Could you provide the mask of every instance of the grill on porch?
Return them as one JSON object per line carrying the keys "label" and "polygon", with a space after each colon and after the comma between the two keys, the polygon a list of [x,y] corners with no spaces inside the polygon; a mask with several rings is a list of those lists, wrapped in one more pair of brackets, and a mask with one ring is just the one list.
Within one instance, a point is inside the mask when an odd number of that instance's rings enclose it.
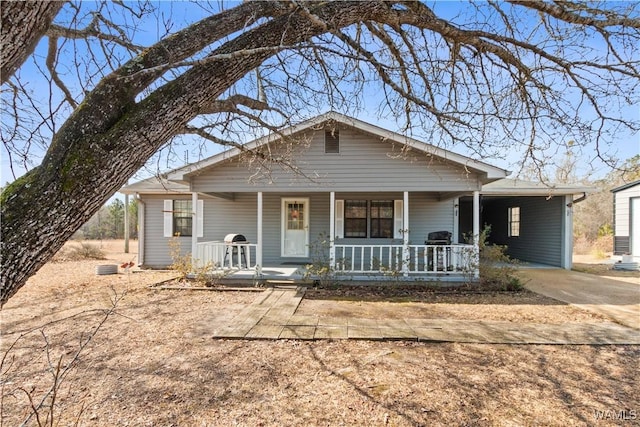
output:
{"label": "grill on porch", "polygon": [[427,263],[430,270],[443,271],[450,271],[454,270],[452,248],[450,247],[451,243],[452,233],[448,231],[436,231],[428,234],[425,243],[428,246],[433,246],[429,252],[427,249]]}
{"label": "grill on porch", "polygon": [[250,269],[256,267],[255,262],[257,245],[249,243],[243,234],[227,234],[223,241],[219,241],[201,242],[197,244],[196,263],[200,268],[210,264],[212,269],[227,268],[233,269],[240,268]]}
{"label": "grill on porch", "polygon": [[224,239],[225,247],[225,254],[223,262],[225,266],[227,259],[231,258],[230,261],[231,265],[233,265],[233,256],[236,256],[237,263],[240,268],[242,268],[242,259],[244,259],[244,263],[245,267],[248,267],[247,258],[246,253],[245,246],[248,242],[245,236],[241,234],[227,234]]}

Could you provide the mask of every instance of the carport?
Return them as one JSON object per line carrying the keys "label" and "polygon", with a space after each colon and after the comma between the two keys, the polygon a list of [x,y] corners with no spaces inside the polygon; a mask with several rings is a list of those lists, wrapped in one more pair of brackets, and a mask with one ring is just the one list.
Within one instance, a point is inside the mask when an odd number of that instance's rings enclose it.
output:
{"label": "carport", "polygon": [[[481,207],[480,218],[482,226],[491,226],[491,232],[488,239],[489,243],[507,246],[507,255],[525,263],[540,264],[568,269],[572,268],[573,238],[573,205],[583,200],[592,189],[588,187],[568,185],[547,185],[525,181],[510,179],[504,179],[484,186],[481,192]],[[471,231],[471,197],[460,197],[459,202],[459,225],[460,239]]]}

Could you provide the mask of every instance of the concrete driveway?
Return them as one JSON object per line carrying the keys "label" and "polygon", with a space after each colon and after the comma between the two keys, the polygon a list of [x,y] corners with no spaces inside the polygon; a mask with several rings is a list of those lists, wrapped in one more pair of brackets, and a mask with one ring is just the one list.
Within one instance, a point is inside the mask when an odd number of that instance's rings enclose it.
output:
{"label": "concrete driveway", "polygon": [[518,272],[525,280],[525,286],[530,290],[557,300],[608,316],[618,323],[640,330],[640,274],[637,280],[616,280],[612,278],[605,278],[595,275],[559,269],[523,269]]}

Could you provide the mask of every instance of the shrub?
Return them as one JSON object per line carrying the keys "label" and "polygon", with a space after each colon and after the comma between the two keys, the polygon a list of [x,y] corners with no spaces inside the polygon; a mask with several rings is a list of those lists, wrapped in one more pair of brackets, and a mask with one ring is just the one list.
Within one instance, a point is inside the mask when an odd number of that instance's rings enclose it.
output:
{"label": "shrub", "polygon": [[487,242],[491,229],[488,225],[481,233],[479,237],[479,243],[480,257],[479,261],[480,283],[482,287],[492,289],[510,291],[518,291],[523,289],[523,284],[516,274],[517,268],[517,262],[509,257],[506,253],[507,246],[488,244]]}
{"label": "shrub", "polygon": [[182,254],[181,245],[178,235],[170,239],[168,243],[172,263],[169,267],[179,273],[179,279],[182,281],[186,280],[188,275],[192,272],[192,257],[190,253]]}
{"label": "shrub", "polygon": [[608,253],[611,253],[613,248],[613,236],[608,234],[600,236],[593,240],[590,240],[583,236],[579,236],[574,239],[574,244],[573,253],[579,255],[591,255],[597,258],[603,259],[607,257]]}
{"label": "shrub", "polygon": [[68,243],[59,250],[53,258],[53,262],[78,261],[89,259],[102,260],[106,259],[105,254],[99,246],[94,244],[83,242],[78,243],[74,242],[72,243]]}
{"label": "shrub", "polygon": [[316,241],[311,242],[309,246],[311,254],[311,263],[306,265],[304,275],[305,279],[312,279],[315,283],[324,287],[327,286],[335,281],[335,270],[331,267],[329,254],[330,240],[329,236],[321,233]]}
{"label": "shrub", "polygon": [[203,266],[194,265],[191,253],[182,254],[181,245],[178,235],[170,239],[168,244],[170,249],[170,254],[172,261],[170,269],[177,271],[179,274],[178,280],[185,283],[192,274],[197,285],[209,285],[213,277],[210,273],[213,266],[211,262],[208,263]]}

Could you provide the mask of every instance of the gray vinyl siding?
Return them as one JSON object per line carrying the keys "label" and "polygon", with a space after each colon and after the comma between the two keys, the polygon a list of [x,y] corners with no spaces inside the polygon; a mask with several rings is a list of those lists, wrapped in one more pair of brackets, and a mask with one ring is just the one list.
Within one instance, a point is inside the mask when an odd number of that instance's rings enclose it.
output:
{"label": "gray vinyl siding", "polygon": [[[311,244],[329,236],[330,226],[330,194],[326,193],[295,193],[291,194],[263,193],[263,266],[280,265],[284,263],[304,264],[311,262],[314,257],[329,256],[323,251],[315,252],[311,250],[309,258],[281,258],[281,233],[282,227],[281,210],[282,198],[309,198],[310,230],[309,239]],[[204,198],[204,235],[199,241],[222,241],[227,234],[233,233],[242,234],[252,243],[257,243],[257,193],[236,193],[234,200],[210,197]],[[453,231],[453,200],[438,201],[434,194],[424,193],[409,193],[409,221],[410,243],[415,244],[422,244],[429,232],[442,230]],[[163,200],[173,198],[189,199],[189,196],[143,196],[145,205],[145,267],[163,268],[171,264],[169,245],[170,238],[163,237]],[[396,192],[336,193],[336,199],[389,200],[402,200],[404,193]],[[336,243],[349,244],[381,244],[402,241],[391,239],[339,239]],[[179,237],[182,253],[191,252],[191,237]]]}
{"label": "gray vinyl siding", "polygon": [[[444,230],[453,232],[453,200],[443,201],[438,201],[436,194],[422,193],[409,193],[409,239],[411,244],[424,244],[427,234],[431,232]],[[399,192],[382,192],[380,193],[368,192],[366,193],[336,193],[336,199],[353,200],[403,200],[403,193]],[[384,244],[392,241],[396,243],[401,243],[402,239],[377,239],[345,238],[337,240],[337,243],[344,244]]]}
{"label": "gray vinyl siding", "polygon": [[[479,189],[478,176],[462,167],[416,150],[402,154],[399,147],[365,133],[346,128],[340,130],[340,153],[328,154],[324,153],[324,131],[319,131],[312,134],[307,145],[301,144],[295,147],[296,166],[303,172],[298,174],[273,163],[269,171],[259,170],[236,158],[204,170],[192,177],[192,190],[200,192],[211,193],[256,192],[290,192],[359,191],[371,189],[378,191],[471,191]],[[279,148],[272,145],[271,152],[277,158]]]}
{"label": "gray vinyl siding", "polygon": [[630,242],[631,228],[631,198],[640,197],[640,184],[628,188],[614,192],[614,255],[621,255],[630,253],[632,242]]}
{"label": "gray vinyl siding", "polygon": [[440,201],[433,194],[423,193],[411,193],[409,197],[409,222],[410,244],[424,244],[428,234],[437,231],[448,231],[453,233],[454,229],[454,217],[453,213],[454,207],[454,200]]}
{"label": "gray vinyl siding", "polygon": [[272,265],[279,265],[283,263],[306,263],[310,261],[312,253],[309,258],[285,258],[281,257],[281,241],[282,221],[281,212],[282,198],[309,198],[309,239],[310,243],[318,240],[321,234],[328,236],[329,232],[329,193],[299,194],[281,194],[265,193],[263,196],[263,261],[265,266]]}
{"label": "gray vinyl siding", "polygon": [[[281,237],[282,227],[281,206],[283,198],[309,198],[310,224],[309,238],[311,246],[330,235],[330,193],[299,193],[287,194],[263,193],[263,262],[265,266],[286,263],[303,263],[310,262],[314,256],[322,256],[320,252],[315,254],[311,250],[308,258],[287,258],[281,256]],[[227,233],[242,233],[250,242],[257,243],[257,194],[238,193],[233,201],[217,198],[205,199],[205,234],[201,241],[222,240]],[[453,231],[453,200],[440,202],[431,195],[424,193],[410,194],[409,203],[410,239],[413,244],[422,244],[429,232],[443,230]],[[388,193],[336,193],[336,199],[387,200],[402,199],[403,193],[392,192]],[[336,243],[347,244],[380,244],[395,241],[391,239],[339,239]]]}
{"label": "gray vinyl siding", "polygon": [[[163,237],[164,229],[163,200],[174,199],[191,200],[190,194],[185,196],[177,195],[170,196],[166,195],[159,196],[149,195],[145,195],[142,200],[145,204],[144,215],[145,234],[144,239],[144,256],[143,265],[147,267],[156,268],[166,268],[173,263],[170,252],[169,241],[173,238]],[[191,237],[175,237],[180,245],[181,254],[186,254],[191,252]]]}
{"label": "gray vinyl siding", "polygon": [[[491,225],[491,232],[489,242],[507,246],[507,254],[513,258],[523,261],[544,264],[559,267],[563,267],[563,243],[564,239],[563,220],[565,211],[564,197],[555,197],[548,200],[544,197],[501,197],[497,198],[483,198],[482,223]],[[520,237],[508,237],[508,207],[520,207]]]}

